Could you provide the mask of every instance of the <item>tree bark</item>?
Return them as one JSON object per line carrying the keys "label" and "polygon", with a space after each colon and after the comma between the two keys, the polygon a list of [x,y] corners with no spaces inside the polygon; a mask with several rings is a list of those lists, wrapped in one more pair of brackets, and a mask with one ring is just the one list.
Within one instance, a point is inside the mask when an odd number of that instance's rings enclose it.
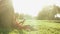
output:
{"label": "tree bark", "polygon": [[[12,3],[12,0],[1,0],[0,3],[0,32],[3,31],[1,32],[6,31],[7,31],[11,29],[13,26],[12,26],[14,22],[15,24],[14,15],[14,11]],[[7,33],[6,32],[6,34],[7,34]]]}

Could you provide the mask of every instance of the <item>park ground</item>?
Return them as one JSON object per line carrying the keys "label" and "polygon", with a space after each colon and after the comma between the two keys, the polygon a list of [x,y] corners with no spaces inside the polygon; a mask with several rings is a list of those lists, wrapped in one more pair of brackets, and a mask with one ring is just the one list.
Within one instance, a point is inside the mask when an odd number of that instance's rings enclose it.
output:
{"label": "park ground", "polygon": [[[25,25],[30,25],[37,29],[36,31],[27,31],[23,30],[23,33],[26,34],[60,34],[60,23],[51,22],[46,20],[26,20],[24,24]],[[9,33],[10,34],[19,34],[18,30],[15,30]]]}

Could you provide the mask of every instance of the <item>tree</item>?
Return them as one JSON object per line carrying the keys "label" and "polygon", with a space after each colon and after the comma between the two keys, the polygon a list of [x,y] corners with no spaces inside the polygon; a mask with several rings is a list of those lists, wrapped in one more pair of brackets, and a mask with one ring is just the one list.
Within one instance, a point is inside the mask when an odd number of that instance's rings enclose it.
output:
{"label": "tree", "polygon": [[4,34],[8,34],[9,31],[12,30],[12,26],[13,28],[12,24],[15,22],[14,17],[14,10],[12,4],[12,0],[1,0],[0,3],[0,34],[1,34],[2,31],[3,33]]}
{"label": "tree", "polygon": [[21,13],[23,14],[15,13],[16,18],[21,20],[22,19],[32,19],[32,16],[25,14]]}
{"label": "tree", "polygon": [[[42,11],[40,11],[37,17],[37,19],[42,20],[56,20],[55,15],[60,13],[60,7],[55,5],[51,6],[48,6],[43,8]],[[58,21],[58,18],[57,19]]]}
{"label": "tree", "polygon": [[24,19],[24,14],[19,14],[19,19]]}
{"label": "tree", "polygon": [[32,19],[32,16],[27,14],[26,15],[25,13],[24,18],[28,20]]}

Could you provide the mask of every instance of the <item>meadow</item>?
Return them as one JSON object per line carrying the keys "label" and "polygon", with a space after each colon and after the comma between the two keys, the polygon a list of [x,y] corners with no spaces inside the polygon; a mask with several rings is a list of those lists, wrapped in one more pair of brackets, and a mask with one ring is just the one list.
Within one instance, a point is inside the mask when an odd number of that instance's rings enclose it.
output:
{"label": "meadow", "polygon": [[[25,25],[30,25],[37,29],[36,31],[27,31],[23,30],[23,34],[60,34],[60,23],[51,22],[46,20],[26,20],[24,24]],[[10,32],[10,34],[19,34],[18,30],[13,30],[15,31]]]}

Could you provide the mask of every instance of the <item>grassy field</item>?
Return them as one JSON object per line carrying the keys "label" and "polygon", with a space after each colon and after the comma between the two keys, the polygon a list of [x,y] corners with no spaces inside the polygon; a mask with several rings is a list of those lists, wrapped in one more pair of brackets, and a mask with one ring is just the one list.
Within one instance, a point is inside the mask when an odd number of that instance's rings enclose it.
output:
{"label": "grassy field", "polygon": [[[23,33],[26,34],[60,34],[60,23],[48,22],[50,21],[42,20],[26,20],[24,24],[24,25],[28,25],[35,26],[33,27],[37,29],[37,31],[28,31],[30,32],[23,30]],[[9,33],[11,34],[19,34],[18,30],[16,30],[11,32]]]}

